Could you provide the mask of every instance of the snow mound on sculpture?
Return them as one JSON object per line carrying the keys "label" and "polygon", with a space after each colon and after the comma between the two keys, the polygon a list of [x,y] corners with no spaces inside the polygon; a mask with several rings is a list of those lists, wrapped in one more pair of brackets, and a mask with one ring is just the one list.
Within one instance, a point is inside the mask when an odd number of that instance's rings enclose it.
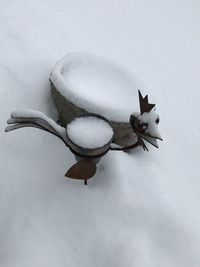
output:
{"label": "snow mound on sculpture", "polygon": [[[47,116],[43,113],[42,112],[30,109],[25,109],[27,110],[20,110],[12,111],[11,114],[11,119],[10,117],[7,121],[8,124],[12,124],[16,122],[15,120],[18,119],[22,118],[37,119],[46,121],[50,126],[51,127],[54,129],[62,136],[66,135],[66,130],[62,127],[58,125],[55,121]],[[10,125],[5,128],[5,132],[8,132],[11,127]]]}
{"label": "snow mound on sculpture", "polygon": [[120,121],[128,122],[131,112],[138,110],[138,90],[143,88],[142,82],[125,68],[113,61],[104,57],[93,54],[80,52],[73,52],[66,56],[57,63],[52,72],[50,79],[59,92],[70,101],[74,104],[88,111],[100,114],[113,121]]}
{"label": "snow mound on sculpture", "polygon": [[151,112],[146,112],[141,115],[140,115],[138,119],[139,119],[140,123],[143,123],[149,126],[147,128],[145,131],[145,133],[151,135],[149,136],[155,137],[161,140],[162,140],[161,134],[159,133],[157,125],[158,124],[160,119],[157,113],[153,110],[149,111]]}
{"label": "snow mound on sculpture", "polygon": [[98,148],[103,146],[109,142],[112,138],[113,134],[113,131],[111,127],[107,122],[102,119],[95,117],[90,116],[92,117],[87,116],[89,117],[82,117],[74,119],[71,123],[67,125],[67,132],[69,139],[75,143],[75,144],[85,148]]}

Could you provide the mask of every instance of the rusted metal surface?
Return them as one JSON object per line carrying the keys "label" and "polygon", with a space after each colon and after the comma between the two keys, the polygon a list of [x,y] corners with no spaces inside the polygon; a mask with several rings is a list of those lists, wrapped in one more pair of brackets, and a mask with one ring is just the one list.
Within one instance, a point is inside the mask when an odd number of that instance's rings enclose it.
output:
{"label": "rusted metal surface", "polygon": [[69,169],[65,175],[65,177],[69,178],[76,179],[84,180],[84,184],[87,184],[87,180],[91,178],[95,175],[97,168],[95,163],[91,160],[88,160],[85,159],[81,160],[75,164]]}
{"label": "rusted metal surface", "polygon": [[147,95],[143,98],[142,94],[141,94],[140,90],[138,90],[139,96],[140,110],[141,114],[145,113],[146,112],[150,112],[155,106],[155,104],[148,103],[148,95]]}

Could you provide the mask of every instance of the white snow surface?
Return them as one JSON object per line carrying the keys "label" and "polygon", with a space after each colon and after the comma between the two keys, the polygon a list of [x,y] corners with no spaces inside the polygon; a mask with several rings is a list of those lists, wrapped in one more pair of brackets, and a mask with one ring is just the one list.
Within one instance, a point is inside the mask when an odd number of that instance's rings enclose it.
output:
{"label": "white snow surface", "polygon": [[29,109],[25,109],[27,110],[20,110],[12,111],[11,113],[11,117],[16,118],[33,118],[42,119],[49,123],[49,125],[53,127],[60,135],[65,137],[66,135],[66,129],[57,124],[54,120],[50,118],[40,111]]}
{"label": "white snow surface", "polygon": [[131,114],[138,109],[139,103],[138,90],[143,87],[142,83],[134,74],[130,74],[130,72],[115,62],[104,57],[89,53],[74,52],[69,54],[58,62],[52,71],[51,80],[62,95],[78,106],[90,112],[96,113],[100,114],[113,121],[128,122]]}
{"label": "white snow surface", "polygon": [[67,134],[71,141],[77,145],[81,147],[91,149],[98,148],[102,147],[110,142],[113,136],[113,130],[111,126],[105,121],[103,119],[91,116],[86,116],[88,117],[82,117],[76,118],[71,122],[67,125]]}
{"label": "white snow surface", "polygon": [[[75,267],[79,266],[86,267],[200,267],[200,177],[199,173],[200,145],[200,126],[199,107],[200,90],[199,83],[200,57],[200,15],[200,2],[195,0],[189,1],[171,0],[165,1],[151,0],[101,0],[47,0],[25,0],[17,1],[0,1],[0,130],[0,267],[7,267]],[[128,154],[120,151],[111,151],[98,163],[98,172],[89,182],[88,186],[84,186],[82,182],[65,178],[64,174],[76,162],[73,155],[59,139],[43,131],[32,128],[25,128],[8,133],[3,132],[11,110],[28,109],[39,110],[56,121],[57,116],[50,94],[49,76],[53,67],[60,58],[73,51],[83,51],[101,55],[119,61],[148,84],[147,91],[150,103],[155,103],[160,119],[159,130],[164,140],[157,149],[148,145],[150,152],[145,152],[139,147]],[[129,98],[129,105],[134,100]]]}
{"label": "white snow surface", "polygon": [[160,132],[159,134],[158,126],[156,122],[157,119],[159,119],[159,117],[157,113],[152,109],[150,112],[145,112],[141,115],[138,118],[141,124],[142,123],[146,123],[147,125],[147,129],[146,127],[145,133],[146,133],[152,136],[157,138],[162,139]]}

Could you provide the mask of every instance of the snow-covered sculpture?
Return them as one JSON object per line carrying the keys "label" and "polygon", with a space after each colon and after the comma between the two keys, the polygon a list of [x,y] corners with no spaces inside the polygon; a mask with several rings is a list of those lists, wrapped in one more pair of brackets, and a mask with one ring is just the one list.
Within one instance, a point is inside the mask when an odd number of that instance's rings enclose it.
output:
{"label": "snow-covered sculpture", "polygon": [[[126,151],[134,148],[140,145],[144,150],[148,150],[145,141],[158,148],[157,139],[162,140],[157,127],[159,121],[159,117],[155,111],[155,105],[148,102],[148,96],[143,97],[139,89],[136,90],[137,83],[133,82],[129,75],[121,67],[117,66],[112,62],[100,57],[85,53],[72,53],[58,63],[54,69],[50,77],[53,98],[57,109],[59,113],[62,126],[38,111],[31,110],[17,111],[11,113],[11,117],[7,121],[8,125],[5,130],[7,132],[24,127],[35,127],[48,132],[58,137],[71,151],[74,155],[77,161],[67,172],[65,176],[70,178],[81,179],[87,184],[87,180],[94,176],[97,169],[96,165],[101,158],[110,150],[119,150]],[[114,95],[114,100],[106,99]],[[140,112],[137,110],[138,102],[140,107]],[[97,95],[95,89],[101,90]],[[98,88],[94,88],[96,83]],[[101,100],[101,92],[103,95]],[[121,92],[122,88],[125,91]]]}
{"label": "snow-covered sculpture", "polygon": [[[8,125],[4,131],[8,132],[25,127],[34,127],[48,132],[56,136],[64,142],[64,143],[71,151],[75,156],[78,162],[70,168],[66,174],[66,177],[77,179],[83,179],[86,185],[88,180],[96,173],[96,165],[100,158],[106,154],[110,150],[126,150],[134,148],[136,144],[121,148],[113,143],[113,138],[114,132],[112,126],[106,118],[97,114],[88,114],[80,117],[76,117],[68,124],[66,128],[59,125],[54,121],[39,111],[29,110],[22,111],[16,111],[11,113],[11,117],[7,121]],[[157,129],[157,125],[159,122],[159,118],[153,109],[155,105],[148,103],[148,97],[143,98],[139,90],[140,108],[142,113],[135,113],[130,116],[130,124],[138,139],[137,145],[141,145],[146,150],[148,150],[143,140],[143,139],[157,147],[157,143],[156,139],[162,140]]]}

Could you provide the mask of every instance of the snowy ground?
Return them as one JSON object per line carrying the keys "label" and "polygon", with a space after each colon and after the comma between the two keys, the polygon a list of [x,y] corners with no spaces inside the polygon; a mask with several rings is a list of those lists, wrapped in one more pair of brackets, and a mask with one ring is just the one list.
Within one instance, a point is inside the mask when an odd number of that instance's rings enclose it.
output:
{"label": "snowy ground", "polygon": [[[200,267],[200,199],[199,160],[200,132],[199,106],[200,88],[199,81],[200,59],[199,2],[195,0],[188,1],[172,0],[167,1],[149,0],[95,0],[19,1],[9,0],[0,2],[0,146],[0,168],[1,172],[0,185],[0,266],[7,267],[58,266],[83,267],[180,267]],[[122,152],[110,152],[100,164],[98,173],[89,183],[88,188],[78,181],[64,179],[65,171],[76,161],[59,139],[35,129],[24,129],[7,134],[3,132],[11,110],[30,108],[40,110],[53,118],[57,117],[50,95],[48,78],[51,70],[57,60],[70,51],[87,51],[110,57],[117,60],[128,67],[145,81],[157,105],[157,110],[161,118],[160,129],[164,142],[160,144],[160,150],[152,148],[149,153],[137,149],[128,155]]]}

